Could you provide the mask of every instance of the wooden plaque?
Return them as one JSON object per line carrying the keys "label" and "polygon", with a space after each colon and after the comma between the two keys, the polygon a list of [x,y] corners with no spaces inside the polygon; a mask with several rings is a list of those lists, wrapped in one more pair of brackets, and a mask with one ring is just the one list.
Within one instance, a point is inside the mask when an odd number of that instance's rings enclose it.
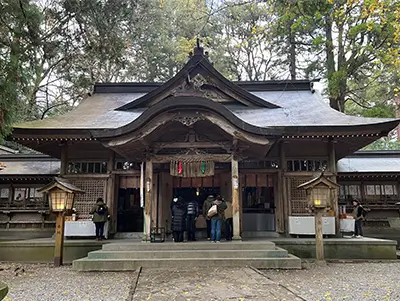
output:
{"label": "wooden plaque", "polygon": [[203,187],[213,187],[213,184],[212,177],[204,177],[202,183],[203,181]]}
{"label": "wooden plaque", "polygon": [[257,186],[256,179],[256,175],[254,174],[247,174],[246,177],[246,186],[249,187],[255,187]]}
{"label": "wooden plaque", "polygon": [[122,189],[126,189],[127,187],[127,181],[126,177],[122,176],[124,177],[120,177],[120,184],[119,188]]}
{"label": "wooden plaque", "polygon": [[268,177],[267,174],[257,174],[257,187],[267,187],[268,185],[268,179],[267,181]]}
{"label": "wooden plaque", "polygon": [[140,181],[138,177],[127,177],[126,180],[126,187],[129,188],[138,188],[140,187],[139,183]]}
{"label": "wooden plaque", "polygon": [[179,177],[173,177],[173,188],[178,188],[182,187],[180,186],[180,182],[181,178]]}
{"label": "wooden plaque", "polygon": [[214,175],[213,178],[213,187],[219,187],[221,186],[220,175],[218,174],[219,175]]}
{"label": "wooden plaque", "polygon": [[274,180],[273,175],[269,175],[268,178],[268,187],[274,187]]}
{"label": "wooden plaque", "polygon": [[189,187],[193,186],[191,184],[191,178],[182,178],[181,181],[181,187]]}
{"label": "wooden plaque", "polygon": [[202,187],[202,178],[192,178],[192,186],[198,188]]}

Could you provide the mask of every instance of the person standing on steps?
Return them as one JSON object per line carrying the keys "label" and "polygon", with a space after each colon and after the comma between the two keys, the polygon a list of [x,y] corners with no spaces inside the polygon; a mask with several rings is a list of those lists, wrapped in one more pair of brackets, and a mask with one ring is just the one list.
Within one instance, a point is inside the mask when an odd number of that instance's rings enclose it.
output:
{"label": "person standing on steps", "polygon": [[184,235],[186,220],[186,216],[187,208],[184,202],[183,198],[179,197],[173,200],[172,209],[171,208],[172,218],[172,226],[173,236],[174,242],[178,243],[184,241]]}
{"label": "person standing on steps", "polygon": [[231,241],[233,237],[233,209],[231,201],[228,200],[226,201],[227,207],[224,213],[225,215],[225,238],[227,241]]}
{"label": "person standing on steps", "polygon": [[216,208],[216,213],[210,216],[211,220],[211,240],[214,242],[219,243],[221,238],[221,232],[222,222],[224,218],[224,211],[226,210],[227,206],[226,202],[223,200],[221,196],[218,196],[213,203],[213,207],[215,204]]}
{"label": "person standing on steps", "polygon": [[96,230],[95,231],[96,239],[100,241],[104,239],[104,227],[110,216],[109,215],[109,211],[107,206],[104,202],[102,198],[98,198],[95,205],[94,205],[89,213],[93,215],[92,220],[94,222]]}
{"label": "person standing on steps", "polygon": [[355,220],[355,226],[354,233],[353,237],[360,238],[364,237],[363,236],[363,228],[362,224],[365,218],[365,211],[361,204],[358,200],[353,200],[353,202],[352,202],[354,207],[353,212],[353,216]]}
{"label": "person standing on steps", "polygon": [[196,227],[196,219],[198,218],[199,212],[198,205],[197,201],[192,199],[187,204],[187,228],[186,228],[188,235],[188,241],[196,241],[195,237]]}
{"label": "person standing on steps", "polygon": [[212,218],[208,217],[208,213],[209,209],[213,206],[213,203],[215,199],[213,195],[209,195],[205,201],[204,202],[202,210],[203,216],[206,221],[207,225],[207,240],[211,240],[211,219]]}

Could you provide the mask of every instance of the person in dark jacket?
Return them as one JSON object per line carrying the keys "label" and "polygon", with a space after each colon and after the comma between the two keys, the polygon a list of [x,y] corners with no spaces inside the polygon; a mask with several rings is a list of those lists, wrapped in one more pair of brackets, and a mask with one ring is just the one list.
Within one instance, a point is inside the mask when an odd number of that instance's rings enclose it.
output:
{"label": "person in dark jacket", "polygon": [[206,221],[207,225],[207,239],[210,240],[211,240],[211,220],[208,216],[207,214],[209,210],[213,205],[213,203],[215,199],[213,195],[209,195],[205,201],[204,200],[202,211],[203,216]]}
{"label": "person in dark jacket", "polygon": [[224,218],[224,211],[226,210],[227,206],[226,202],[219,196],[218,195],[213,204],[217,206],[217,213],[211,217],[211,241],[219,243],[221,238],[221,232],[222,222]]}
{"label": "person in dark jacket", "polygon": [[355,226],[354,233],[353,237],[362,238],[363,236],[363,231],[362,224],[364,220],[364,210],[361,204],[358,200],[353,200],[353,204],[354,208],[353,212],[353,216],[355,220]]}
{"label": "person in dark jacket", "polygon": [[196,241],[195,236],[196,229],[196,225],[195,224],[199,214],[198,203],[194,200],[190,200],[187,204],[187,218],[186,216],[187,222],[187,227],[188,241]]}
{"label": "person in dark jacket", "polygon": [[183,242],[184,236],[185,227],[186,219],[186,215],[187,209],[186,205],[181,197],[179,197],[174,199],[171,212],[172,214],[172,227],[174,242]]}
{"label": "person in dark jacket", "polygon": [[109,211],[107,206],[104,202],[102,198],[98,198],[96,203],[92,208],[90,212],[93,215],[92,220],[94,222],[96,230],[95,232],[97,241],[98,240],[100,240],[104,239],[104,226],[107,221],[108,221],[109,217]]}

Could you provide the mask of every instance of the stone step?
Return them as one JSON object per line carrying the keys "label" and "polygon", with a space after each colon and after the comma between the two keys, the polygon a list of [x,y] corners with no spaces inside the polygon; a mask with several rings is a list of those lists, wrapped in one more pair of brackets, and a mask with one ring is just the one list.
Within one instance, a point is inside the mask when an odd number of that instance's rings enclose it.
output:
{"label": "stone step", "polygon": [[288,257],[288,253],[285,249],[277,248],[274,250],[201,250],[171,250],[143,251],[108,251],[102,250],[90,252],[88,255],[89,259],[135,259],[181,258],[196,258],[200,259],[207,258],[258,258],[283,258]]}
{"label": "stone step", "polygon": [[73,262],[73,269],[77,271],[132,271],[140,267],[147,268],[175,268],[188,269],[214,267],[239,267],[252,266],[256,268],[269,269],[301,269],[301,260],[297,257],[290,255],[285,258],[199,258],[168,258],[146,259],[91,259],[87,257]]}
{"label": "stone step", "polygon": [[207,241],[203,242],[195,242],[175,243],[171,242],[157,243],[133,242],[121,243],[112,243],[104,244],[102,249],[105,251],[149,251],[172,250],[275,250],[275,244],[269,241],[255,242],[234,242],[236,241],[227,242],[215,243]]}

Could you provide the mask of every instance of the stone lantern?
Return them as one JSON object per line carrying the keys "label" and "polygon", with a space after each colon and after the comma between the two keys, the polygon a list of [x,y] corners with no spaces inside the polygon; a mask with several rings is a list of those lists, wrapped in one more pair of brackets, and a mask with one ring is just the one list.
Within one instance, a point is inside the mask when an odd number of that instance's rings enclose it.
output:
{"label": "stone lantern", "polygon": [[314,178],[309,181],[298,186],[299,189],[305,189],[307,195],[308,207],[314,212],[315,218],[315,227],[316,249],[316,260],[324,261],[323,231],[323,215],[330,207],[331,202],[332,190],[338,189],[339,185],[326,178],[322,172],[318,177]]}
{"label": "stone lantern", "polygon": [[50,210],[56,214],[56,235],[54,259],[54,265],[58,266],[62,265],[63,261],[64,228],[65,220],[65,216],[67,212],[71,212],[74,204],[75,195],[78,193],[83,193],[85,192],[70,183],[65,179],[59,177],[55,177],[53,182],[50,183],[41,188],[38,189],[38,192],[42,192],[47,193],[49,200],[49,204]]}

